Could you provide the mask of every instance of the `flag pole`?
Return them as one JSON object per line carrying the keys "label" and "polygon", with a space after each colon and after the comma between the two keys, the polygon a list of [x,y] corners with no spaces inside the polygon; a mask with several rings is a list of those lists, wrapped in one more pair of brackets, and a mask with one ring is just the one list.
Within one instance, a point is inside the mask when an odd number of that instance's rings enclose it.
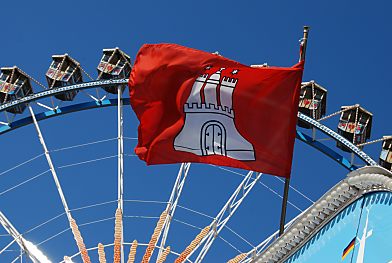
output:
{"label": "flag pole", "polygon": [[288,199],[289,188],[290,178],[286,178],[285,180],[284,189],[284,193],[283,197],[281,214],[280,223],[279,236],[281,236],[284,232],[284,228],[286,216],[286,212]]}
{"label": "flag pole", "polygon": [[[279,236],[281,236],[284,232],[284,228],[286,217],[286,213],[288,200],[288,196],[290,184],[290,178],[286,178],[285,181],[284,188],[284,192],[283,196],[281,214],[280,223]],[[309,30],[309,26],[304,26],[303,29],[303,38],[301,39],[300,48],[300,56],[299,61],[305,61],[306,50],[308,37]]]}
{"label": "flag pole", "polygon": [[300,60],[298,61],[305,61],[306,52],[308,36],[309,31],[310,27],[308,26],[304,26],[303,29],[303,38],[301,39],[300,48]]}

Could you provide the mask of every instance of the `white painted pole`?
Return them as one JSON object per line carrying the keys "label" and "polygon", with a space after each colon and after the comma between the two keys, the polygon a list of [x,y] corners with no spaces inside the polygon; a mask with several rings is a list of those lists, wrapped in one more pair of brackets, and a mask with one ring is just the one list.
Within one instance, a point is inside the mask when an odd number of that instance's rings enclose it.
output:
{"label": "white painted pole", "polygon": [[[118,85],[118,108],[117,106],[118,112],[118,208],[120,208],[122,212],[122,215],[121,220],[123,220],[123,170],[124,166],[123,161],[124,154],[123,145],[123,111],[122,96],[122,92],[121,85]],[[124,263],[124,249],[123,240],[124,242],[123,233],[123,222],[121,225],[122,229],[121,230],[121,263]]]}
{"label": "white painted pole", "polygon": [[33,110],[31,106],[32,105],[28,105],[29,110],[39,138],[41,144],[44,150],[44,153],[48,163],[51,173],[56,185],[56,187],[60,196],[64,209],[69,221],[72,219],[70,211],[66,200],[59,181],[57,174],[50,155],[48,150],[44,139],[37,121]]}
{"label": "white painted pole", "polygon": [[182,192],[183,187],[189,171],[191,163],[182,163],[179,170],[176,180],[172,189],[172,192],[166,209],[168,214],[167,215],[163,228],[162,232],[162,236],[160,246],[158,253],[157,260],[159,259],[162,254],[163,253],[167,237],[168,236],[170,227],[171,221],[173,217],[180,197]]}

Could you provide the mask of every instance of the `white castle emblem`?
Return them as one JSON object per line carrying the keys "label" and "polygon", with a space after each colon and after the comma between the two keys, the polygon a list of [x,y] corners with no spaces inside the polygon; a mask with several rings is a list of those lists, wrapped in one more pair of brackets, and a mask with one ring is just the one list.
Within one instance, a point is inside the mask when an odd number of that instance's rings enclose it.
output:
{"label": "white castle emblem", "polygon": [[[224,77],[221,80],[221,73],[226,68],[221,68],[208,78],[208,74],[203,74],[196,79],[193,85],[192,90],[184,106],[185,120],[184,126],[173,142],[175,150],[193,153],[200,156],[217,155],[227,156],[234,159],[248,161],[255,160],[254,149],[252,145],[237,131],[234,121],[235,116],[233,108],[233,92],[239,79]],[[237,74],[238,70],[233,70],[231,74]],[[205,68],[210,70],[210,67]]]}

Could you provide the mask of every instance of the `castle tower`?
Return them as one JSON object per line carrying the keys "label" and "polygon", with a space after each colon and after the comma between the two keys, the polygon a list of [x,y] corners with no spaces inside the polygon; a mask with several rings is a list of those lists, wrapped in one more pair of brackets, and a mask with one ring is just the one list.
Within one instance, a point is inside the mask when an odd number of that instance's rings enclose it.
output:
{"label": "castle tower", "polygon": [[193,103],[197,104],[201,104],[201,89],[206,81],[208,76],[208,74],[204,74],[200,76],[195,80],[195,81],[192,88],[191,93],[188,98],[187,100],[187,104],[190,105],[194,104]]}
{"label": "castle tower", "polygon": [[232,98],[235,86],[237,85],[237,79],[232,78],[224,77],[221,83],[220,90],[220,101],[221,105],[223,108],[227,107],[228,109],[232,109],[233,107],[232,102]]}
{"label": "castle tower", "polygon": [[194,83],[190,94],[184,106],[185,120],[184,126],[173,142],[175,150],[193,153],[200,156],[217,155],[227,156],[239,160],[255,160],[254,150],[252,144],[247,141],[238,131],[235,126],[234,118],[233,101],[234,90],[238,82],[236,78],[222,77],[226,68],[221,68],[209,77],[208,74],[203,74],[196,79]]}
{"label": "castle tower", "polygon": [[222,68],[210,76],[206,82],[204,89],[204,96],[205,102],[208,106],[210,104],[217,105],[217,88],[220,82],[220,81],[222,70],[224,70],[224,68]]}

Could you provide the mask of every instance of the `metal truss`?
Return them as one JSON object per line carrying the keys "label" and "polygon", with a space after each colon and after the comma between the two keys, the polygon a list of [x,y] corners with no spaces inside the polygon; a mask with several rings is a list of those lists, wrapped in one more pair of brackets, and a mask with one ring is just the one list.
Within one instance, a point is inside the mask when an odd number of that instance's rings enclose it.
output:
{"label": "metal truss", "polygon": [[[35,114],[36,121],[39,121],[63,115],[80,111],[99,108],[103,108],[111,106],[117,106],[118,104],[117,99],[105,99],[100,101],[93,101],[80,103],[66,106]],[[7,124],[7,123],[0,125],[0,135],[33,123],[32,116],[20,119],[19,119]],[[122,105],[129,105],[130,103],[128,98],[122,98]]]}
{"label": "metal truss", "polygon": [[369,165],[373,166],[377,166],[378,164],[369,156],[352,143],[337,133],[331,130],[331,129],[317,121],[299,112],[298,114],[298,118],[310,124],[314,127],[326,134],[337,141],[341,142],[343,144],[348,148],[356,155],[359,157]]}
{"label": "metal truss", "polygon": [[113,79],[111,80],[103,80],[87,82],[82,83],[53,89],[47,90],[27,96],[4,104],[0,105],[0,112],[11,108],[15,106],[20,104],[27,103],[40,99],[64,93],[68,91],[73,91],[92,88],[97,87],[104,87],[114,85],[126,84],[129,81],[126,79]]}
{"label": "metal truss", "polygon": [[253,187],[258,181],[263,173],[257,173],[256,177],[252,179],[254,172],[250,171],[248,173],[218,214],[215,218],[210,225],[210,230],[206,236],[202,240],[188,256],[187,259],[203,244],[204,244],[199,253],[195,261],[195,263],[201,262],[209,250],[214,241],[241,204]]}
{"label": "metal truss", "polygon": [[171,222],[173,217],[184,185],[190,168],[191,163],[182,163],[179,170],[175,183],[173,187],[171,195],[168,202],[166,210],[168,214],[165,221],[162,231],[162,236],[159,248],[158,255],[157,259],[159,259],[164,250],[165,245],[166,241],[169,231]]}
{"label": "metal truss", "polygon": [[15,242],[20,246],[21,252],[25,253],[34,263],[41,263],[42,261],[42,256],[39,258],[37,258],[37,253],[43,254],[34,246],[35,251],[31,251],[32,245],[32,244],[24,239],[22,236],[6,217],[0,210],[0,223],[8,233],[12,236],[14,240],[5,247],[2,251],[6,249]]}
{"label": "metal truss", "polygon": [[304,142],[314,148],[326,155],[348,170],[351,171],[358,169],[358,167],[350,162],[351,161],[346,158],[338,153],[333,149],[324,144],[319,141],[314,139],[314,137],[308,135],[298,130],[296,132],[296,138],[301,141]]}

